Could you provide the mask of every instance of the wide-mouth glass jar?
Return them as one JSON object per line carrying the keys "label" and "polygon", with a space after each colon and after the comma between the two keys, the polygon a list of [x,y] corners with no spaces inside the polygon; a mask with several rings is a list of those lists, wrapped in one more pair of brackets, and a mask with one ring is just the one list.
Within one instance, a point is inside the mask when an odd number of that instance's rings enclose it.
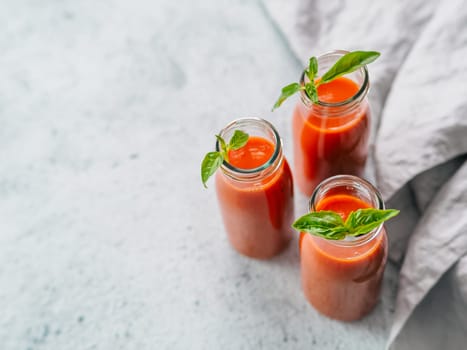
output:
{"label": "wide-mouth glass jar", "polygon": [[[248,142],[242,149],[230,153],[229,160],[224,161],[216,175],[216,191],[223,221],[230,242],[235,249],[242,254],[250,257],[262,259],[269,258],[279,253],[286,247],[292,236],[291,224],[293,220],[294,211],[293,194],[293,183],[291,171],[282,151],[282,141],[277,131],[272,124],[262,118],[244,118],[233,121],[220,131],[220,136],[228,141],[236,129],[250,134]],[[219,141],[216,141],[216,151],[220,150]],[[251,162],[252,157],[256,159],[257,165]]]}
{"label": "wide-mouth glass jar", "polygon": [[[339,174],[362,175],[367,158],[371,116],[367,98],[369,87],[369,76],[367,68],[363,66],[358,70],[318,87],[319,102],[313,103],[309,98],[305,91],[301,91],[300,98],[294,110],[292,121],[294,153],[295,179],[301,191],[310,196],[317,184],[326,178]],[[340,58],[349,52],[341,50],[337,50],[325,54],[318,57],[318,79]],[[303,72],[300,83],[304,85],[307,81],[307,76]]]}
{"label": "wide-mouth glass jar", "polygon": [[[359,319],[371,311],[377,302],[379,297],[382,279],[387,258],[387,236],[383,224],[372,231],[359,237],[347,237],[343,240],[330,240],[308,234],[301,233],[299,246],[300,252],[302,288],[307,299],[313,307],[330,318],[348,321]],[[384,203],[378,190],[370,183],[356,176],[342,175],[329,178],[318,185],[310,198],[309,211],[333,210],[339,213],[344,219],[351,211],[361,208],[367,208],[384,209]]]}

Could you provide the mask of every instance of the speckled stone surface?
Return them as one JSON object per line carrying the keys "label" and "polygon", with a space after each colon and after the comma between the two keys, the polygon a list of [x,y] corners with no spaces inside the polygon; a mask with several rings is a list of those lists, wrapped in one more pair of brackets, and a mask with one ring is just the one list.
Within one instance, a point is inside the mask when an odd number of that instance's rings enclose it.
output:
{"label": "speckled stone surface", "polygon": [[[229,246],[221,222],[213,186],[204,191],[199,178],[199,165],[204,153],[214,148],[214,134],[233,119],[245,116],[262,116],[274,123],[284,139],[286,156],[291,154],[290,102],[274,114],[269,111],[282,85],[298,75],[301,68],[259,2],[234,0],[206,1],[45,1],[7,0],[0,7],[0,350],[172,349],[383,349],[392,317],[395,288],[395,269],[388,265],[381,302],[372,314],[360,322],[342,323],[323,318],[307,304],[301,292],[296,238],[285,253],[270,261],[257,261],[240,256]],[[306,198],[296,195],[296,216],[305,211]]]}

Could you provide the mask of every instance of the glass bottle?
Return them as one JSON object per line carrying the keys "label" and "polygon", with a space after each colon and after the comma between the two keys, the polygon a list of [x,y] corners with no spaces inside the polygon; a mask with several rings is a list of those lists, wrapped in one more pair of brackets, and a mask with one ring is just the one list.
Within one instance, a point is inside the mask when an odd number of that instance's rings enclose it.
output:
{"label": "glass bottle", "polygon": [[[328,177],[340,174],[362,175],[367,157],[370,125],[370,111],[367,99],[367,93],[369,89],[369,77],[366,65],[356,71],[339,78],[330,83],[318,86],[319,101],[315,104],[310,100],[305,91],[301,91],[300,98],[293,112],[293,134],[295,179],[301,191],[309,196],[318,183]],[[337,50],[318,57],[318,77],[323,74],[341,57],[348,51]],[[301,84],[303,85],[309,80],[304,72],[301,77]]]}
{"label": "glass bottle", "polygon": [[[339,320],[350,321],[361,318],[372,310],[379,298],[383,274],[387,258],[387,236],[384,228],[381,224],[379,227],[368,233],[358,237],[347,237],[343,240],[329,240],[309,234],[301,233],[299,246],[300,252],[302,288],[307,299],[313,307],[326,316]],[[358,177],[346,175],[341,175],[327,179],[318,185],[311,197],[309,204],[309,211],[318,211],[321,204],[334,199],[346,199],[348,195],[357,201],[365,202],[366,206],[384,210],[384,203],[378,190],[368,182]]]}
{"label": "glass bottle", "polygon": [[[261,165],[253,168],[241,168],[224,161],[216,175],[216,191],[223,221],[230,243],[240,253],[247,256],[260,259],[269,258],[281,252],[288,244],[293,234],[291,227],[294,215],[293,190],[293,182],[290,168],[283,154],[282,141],[277,131],[272,124],[265,120],[257,118],[247,118],[236,120],[229,124],[221,131],[220,136],[228,142],[236,129],[249,133],[249,143],[253,139],[268,143],[273,149],[272,156]],[[220,150],[219,141],[216,141],[216,151]]]}

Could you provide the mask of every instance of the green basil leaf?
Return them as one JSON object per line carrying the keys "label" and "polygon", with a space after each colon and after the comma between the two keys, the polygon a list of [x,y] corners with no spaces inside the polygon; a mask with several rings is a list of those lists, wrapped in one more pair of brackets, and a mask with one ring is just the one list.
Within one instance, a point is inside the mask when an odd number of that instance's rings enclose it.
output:
{"label": "green basil leaf", "polygon": [[215,136],[217,139],[219,143],[220,147],[220,151],[225,154],[227,151],[227,146],[225,140],[219,135],[215,135]]}
{"label": "green basil leaf", "polygon": [[310,81],[314,81],[314,77],[315,78],[318,71],[318,63],[317,58],[313,56],[314,57],[311,57],[309,61],[308,74],[307,74]]}
{"label": "green basil leaf", "polygon": [[279,107],[286,99],[302,89],[301,85],[298,83],[293,83],[286,86],[281,90],[281,94],[276,102],[273,107],[273,110]]}
{"label": "green basil leaf", "polygon": [[248,134],[240,130],[235,130],[230,140],[228,146],[224,139],[219,135],[215,135],[218,141],[220,150],[219,152],[209,152],[205,157],[202,162],[201,167],[201,176],[202,182],[205,188],[207,188],[206,183],[207,181],[215,172],[222,164],[224,160],[228,162],[228,154],[229,150],[234,150],[238,149],[242,147],[247,143],[249,136]]}
{"label": "green basil leaf", "polygon": [[242,147],[247,143],[249,136],[248,134],[240,130],[235,130],[233,135],[230,139],[228,148],[234,150],[236,150]]}
{"label": "green basil leaf", "polygon": [[308,96],[313,103],[317,103],[319,99],[318,98],[318,94],[316,86],[314,83],[306,83],[305,85],[305,89],[307,93]]}
{"label": "green basil leaf", "polygon": [[386,221],[399,214],[399,210],[390,209],[386,210],[381,210],[370,208],[366,209],[361,209],[351,212],[344,224],[340,215],[333,211],[320,211],[307,214],[296,220],[292,226],[297,230],[301,232],[305,232],[331,240],[339,240],[344,239],[346,235],[353,236],[359,236],[370,232]]}
{"label": "green basil leaf", "polygon": [[375,209],[371,208],[361,209],[351,212],[347,218],[345,224],[348,230],[348,234],[352,236],[359,236],[370,232],[386,221],[399,214],[399,210],[392,209],[382,210]]}
{"label": "green basil leaf", "polygon": [[219,152],[208,152],[202,162],[201,169],[201,177],[204,187],[207,188],[206,183],[208,179],[212,176],[221,165],[222,164],[224,159],[223,155]]}
{"label": "green basil leaf", "polygon": [[339,77],[352,72],[360,68],[361,67],[370,63],[377,59],[380,55],[380,52],[370,51],[355,51],[346,54],[339,59],[320,79],[318,84],[323,84],[331,81]]}
{"label": "green basil leaf", "polygon": [[340,215],[332,211],[320,211],[309,213],[299,218],[293,223],[292,227],[299,231],[308,233],[328,239],[337,240],[345,238],[347,229]]}

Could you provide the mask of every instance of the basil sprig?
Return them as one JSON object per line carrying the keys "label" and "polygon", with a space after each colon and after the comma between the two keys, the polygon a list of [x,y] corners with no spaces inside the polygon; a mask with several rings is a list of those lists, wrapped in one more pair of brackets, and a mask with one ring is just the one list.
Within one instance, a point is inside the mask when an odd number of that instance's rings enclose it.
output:
{"label": "basil sprig", "polygon": [[339,214],[333,211],[319,211],[306,214],[295,221],[292,226],[296,231],[304,232],[331,240],[341,240],[348,236],[358,237],[370,232],[386,221],[398,215],[400,211],[393,209],[382,210],[378,209],[368,208],[366,209],[359,209],[350,213],[345,222]]}
{"label": "basil sprig", "polygon": [[293,83],[286,86],[282,89],[281,94],[273,107],[273,110],[277,108],[289,97],[302,90],[304,90],[313,103],[317,103],[319,100],[317,90],[318,86],[322,84],[328,83],[337,78],[355,71],[360,68],[376,60],[380,55],[380,53],[375,51],[354,51],[348,53],[343,56],[317,81],[315,81],[318,70],[318,62],[316,57],[311,57],[308,66],[305,70],[305,74],[308,78],[310,80],[303,85],[297,83]]}
{"label": "basil sprig", "polygon": [[211,177],[222,164],[224,160],[228,161],[228,154],[230,150],[236,150],[242,147],[247,143],[249,136],[248,134],[240,130],[235,130],[228,144],[225,141],[220,135],[215,135],[219,143],[220,148],[220,152],[211,152],[207,153],[202,162],[201,167],[201,176],[202,182],[205,188],[207,188],[206,184],[207,180]]}

